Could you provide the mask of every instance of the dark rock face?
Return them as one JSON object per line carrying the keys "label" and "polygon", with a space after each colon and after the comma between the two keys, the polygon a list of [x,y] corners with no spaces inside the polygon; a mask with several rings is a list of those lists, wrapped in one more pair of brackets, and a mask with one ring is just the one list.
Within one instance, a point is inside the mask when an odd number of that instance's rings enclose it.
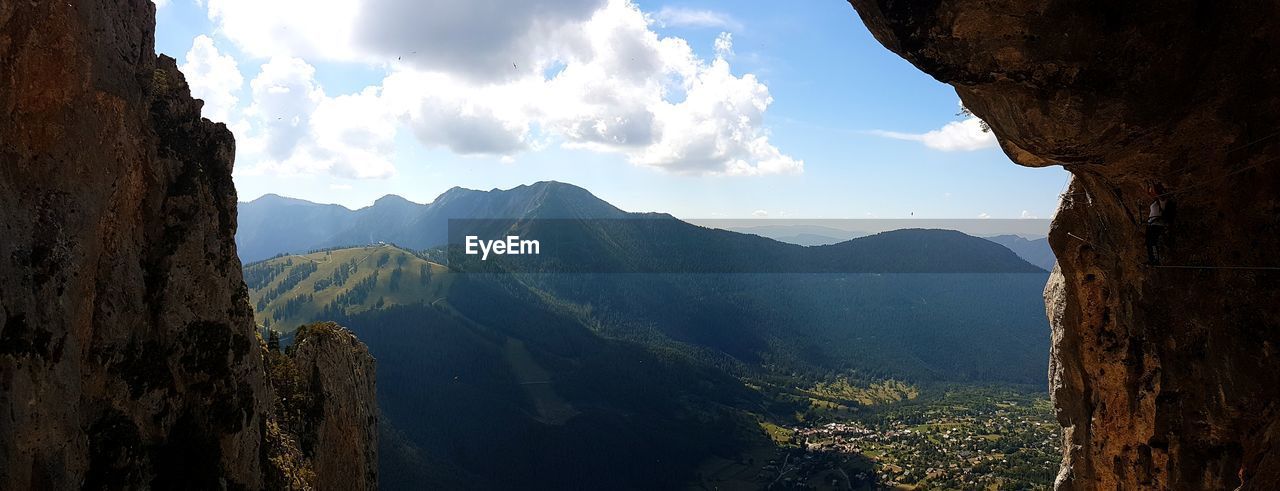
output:
{"label": "dark rock face", "polygon": [[[348,331],[330,321],[301,327],[295,332],[294,343],[283,352],[273,352],[268,355],[270,379],[277,394],[275,412],[285,446],[296,448],[297,452],[270,452],[284,457],[280,469],[299,468],[307,472],[284,472],[280,481],[299,481],[320,490],[377,489],[377,442],[378,412],[375,400],[375,365],[367,347]],[[301,457],[301,466],[286,460]]]}
{"label": "dark rock face", "polygon": [[[265,455],[264,432],[271,422],[271,394],[234,243],[236,200],[231,174],[235,140],[225,126],[200,119],[201,101],[193,100],[172,58],[154,56],[154,6],[148,1],[0,2],[0,224],[0,437],[0,489],[138,488],[183,489],[261,489],[271,464]],[[370,395],[371,384],[352,397]],[[366,382],[355,378],[344,389]]]}
{"label": "dark rock face", "polygon": [[[1005,0],[850,0],[879,42],[941,81],[953,85],[966,106],[992,126],[1008,156],[1025,166],[1064,165],[1075,177],[1056,214],[1050,241],[1060,263],[1045,292],[1054,338],[1050,386],[1064,430],[1064,462],[1056,484],[1059,489],[1280,489],[1280,357],[1276,352],[1280,337],[1280,271],[1256,268],[1280,266],[1280,134],[1280,3],[1185,1],[1082,2]],[[1166,268],[1147,267],[1143,228],[1151,198],[1143,191],[1150,180],[1164,183],[1179,211],[1161,248]]]}

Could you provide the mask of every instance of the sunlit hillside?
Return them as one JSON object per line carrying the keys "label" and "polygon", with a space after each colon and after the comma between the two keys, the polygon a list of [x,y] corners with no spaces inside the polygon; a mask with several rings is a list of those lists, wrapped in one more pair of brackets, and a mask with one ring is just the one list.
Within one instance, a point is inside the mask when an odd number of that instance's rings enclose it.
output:
{"label": "sunlit hillside", "polygon": [[300,255],[286,255],[248,265],[243,270],[258,324],[283,332],[291,332],[300,325],[319,318],[332,318],[395,305],[407,305],[432,302],[443,297],[451,281],[445,266],[427,261],[404,249],[385,244],[362,247],[329,250]]}
{"label": "sunlit hillside", "polygon": [[[286,333],[312,321],[333,320],[355,331],[379,361],[378,392],[385,443],[380,467],[386,487],[409,489],[422,482],[477,482],[491,488],[508,488],[531,482],[554,489],[572,485],[553,463],[567,459],[581,462],[575,475],[624,489],[660,476],[670,487],[690,481],[704,467],[721,485],[733,480],[723,475],[759,472],[734,463],[744,459],[776,460],[776,448],[800,446],[798,434],[836,421],[857,420],[873,426],[938,421],[980,431],[995,412],[957,421],[928,415],[941,394],[954,383],[1029,383],[1044,374],[1043,361],[1024,347],[1043,342],[1038,274],[600,274],[458,273],[428,259],[436,256],[384,244],[279,256],[245,266],[245,279],[259,324]],[[947,231],[904,231],[873,236],[830,247],[852,258],[890,265],[916,256],[897,238],[909,236],[910,246],[949,249],[961,266],[983,261],[995,247],[1015,265],[1026,264],[994,243]],[[619,226],[582,235],[596,240],[578,242],[602,250],[628,236],[634,250],[645,251],[654,236],[692,244],[707,243],[695,227],[674,227],[664,234],[635,234]],[[990,474],[1025,481],[1051,474],[1052,446],[1010,457]],[[881,447],[884,462],[906,463],[924,444],[911,439]],[[1041,431],[1017,431],[989,445],[1004,448],[1013,440],[1045,441]],[[524,462],[504,476],[488,476],[486,461]],[[603,456],[581,446],[583,440],[633,452]],[[623,254],[601,258],[644,257],[688,258],[690,253],[678,248],[669,254]],[[901,407],[915,408],[892,422],[878,416]],[[851,480],[867,471],[864,465],[849,465]],[[838,436],[841,445],[856,444],[853,434]],[[1019,419],[1048,418],[1042,411]]]}

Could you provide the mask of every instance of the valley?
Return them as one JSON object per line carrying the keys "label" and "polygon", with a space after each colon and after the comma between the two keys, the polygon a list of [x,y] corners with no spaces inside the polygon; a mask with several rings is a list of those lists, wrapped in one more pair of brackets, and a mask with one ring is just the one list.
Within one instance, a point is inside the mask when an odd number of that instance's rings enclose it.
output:
{"label": "valley", "polygon": [[[478,272],[450,268],[442,248],[415,249],[377,239],[369,245],[292,251],[244,266],[245,278],[259,327],[288,334],[302,324],[331,319],[355,331],[378,359],[379,404],[384,414],[381,467],[383,488],[408,490],[429,482],[478,489],[510,487],[561,488],[583,479],[616,489],[697,486],[726,489],[821,487],[835,471],[850,487],[921,483],[922,489],[963,489],[967,479],[994,485],[1047,483],[1038,424],[1050,419],[1043,393],[1047,340],[1039,291],[1046,274],[995,243],[946,230],[908,230],[876,234],[833,245],[805,248],[751,236],[691,226],[669,217],[597,220],[564,220],[578,210],[617,210],[572,186],[541,183],[514,195],[488,192],[483,197],[557,217],[552,234],[529,219],[498,220],[485,226],[571,239],[574,255],[598,262],[577,274],[525,267],[504,270],[506,257],[487,261],[499,268]],[[697,265],[699,246],[712,242],[746,253],[720,255],[711,271],[760,271],[738,265],[769,256],[795,261],[794,251],[887,273],[703,272],[610,273],[624,259]],[[921,439],[921,427],[966,428],[965,446],[947,447],[960,432]],[[756,456],[767,454],[800,459],[765,470]],[[1027,447],[996,463],[988,457],[1015,444]],[[522,206],[511,202],[521,196],[536,197]],[[572,474],[563,473],[563,461],[575,462]]]}
{"label": "valley", "polygon": [[0,258],[0,489],[443,490],[1267,490],[1280,489],[1280,355],[1277,169],[1280,129],[1273,41],[1280,4],[1263,2],[1085,2],[1033,1],[663,2],[656,0],[335,2],[7,1],[0,2]]}
{"label": "valley", "polygon": [[776,441],[740,455],[736,460],[713,459],[699,469],[699,486],[703,489],[815,489],[819,490],[918,489],[968,490],[973,489],[1048,489],[1060,461],[1059,430],[1048,399],[1034,391],[987,387],[949,388],[921,399],[871,407],[862,414],[850,416],[820,415],[785,426],[764,423]]}

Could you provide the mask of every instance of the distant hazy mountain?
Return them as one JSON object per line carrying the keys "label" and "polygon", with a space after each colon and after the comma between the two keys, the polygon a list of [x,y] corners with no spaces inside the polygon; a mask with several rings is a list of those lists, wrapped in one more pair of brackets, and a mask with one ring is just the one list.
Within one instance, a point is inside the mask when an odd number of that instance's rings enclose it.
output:
{"label": "distant hazy mountain", "polygon": [[[453,188],[428,205],[415,204],[397,196],[386,196],[359,210],[270,196],[240,205],[243,222],[237,238],[242,260],[252,262],[284,252],[295,253],[340,246],[392,243],[415,251],[446,244],[449,219],[492,219],[484,222],[493,236],[557,237],[537,259],[541,267],[521,271],[634,272],[902,272],[927,273],[980,272],[1038,272],[1037,268],[991,242],[953,231],[920,229],[892,231],[831,244],[802,247],[755,235],[692,225],[661,213],[626,213],[579,187],[557,182],[541,182],[526,186],[485,192]],[[776,229],[754,227],[761,232],[795,231],[797,226],[781,226]],[[282,219],[271,218],[269,213],[278,210]]]}
{"label": "distant hazy mountain", "polygon": [[505,190],[478,191],[454,187],[429,204],[414,203],[395,195],[384,196],[368,207],[353,210],[337,205],[327,205],[273,195],[268,195],[239,205],[239,228],[236,238],[241,260],[247,263],[265,259],[281,253],[295,253],[324,248],[372,244],[387,242],[413,249],[422,249],[443,245],[446,240],[448,219],[504,218],[621,218],[625,213],[579,187],[552,181],[546,181]]}
{"label": "distant hazy mountain", "polygon": [[1046,237],[1029,239],[1016,235],[1000,235],[991,237],[986,237],[986,239],[1003,245],[1028,262],[1046,270],[1051,271],[1056,263],[1056,259]]}
{"label": "distant hazy mountain", "polygon": [[805,234],[771,237],[778,241],[788,243],[805,246],[814,246],[835,244],[843,240],[833,237],[815,234]]}
{"label": "distant hazy mountain", "polygon": [[247,203],[239,203],[238,227],[235,239],[241,261],[250,262],[267,258],[282,252],[309,250],[319,244],[331,243],[334,231],[344,229],[352,222],[352,211],[339,205],[319,204],[303,200],[269,194]]}
{"label": "distant hazy mountain", "polygon": [[868,235],[868,233],[859,231],[850,231],[837,228],[818,225],[758,225],[726,228],[733,231],[757,235],[774,239],[783,242],[805,246],[828,245]]}

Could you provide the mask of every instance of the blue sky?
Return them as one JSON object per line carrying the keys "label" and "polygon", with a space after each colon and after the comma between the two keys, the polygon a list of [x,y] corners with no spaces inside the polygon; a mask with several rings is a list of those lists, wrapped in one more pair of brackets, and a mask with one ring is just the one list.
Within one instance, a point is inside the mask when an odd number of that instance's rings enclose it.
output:
{"label": "blue sky", "polygon": [[676,2],[604,0],[535,1],[513,8],[502,0],[323,0],[319,1],[169,0],[157,10],[157,50],[178,59],[198,96],[208,100],[205,117],[228,122],[238,136],[236,183],[242,201],[273,193],[356,208],[388,193],[427,203],[449,187],[506,188],[545,179],[577,184],[625,210],[669,212],[683,218],[755,217],[800,218],[950,218],[1050,216],[1068,175],[1059,168],[1031,169],[1013,165],[986,135],[975,134],[976,121],[961,121],[954,91],[924,74],[877,44],[845,1]]}

